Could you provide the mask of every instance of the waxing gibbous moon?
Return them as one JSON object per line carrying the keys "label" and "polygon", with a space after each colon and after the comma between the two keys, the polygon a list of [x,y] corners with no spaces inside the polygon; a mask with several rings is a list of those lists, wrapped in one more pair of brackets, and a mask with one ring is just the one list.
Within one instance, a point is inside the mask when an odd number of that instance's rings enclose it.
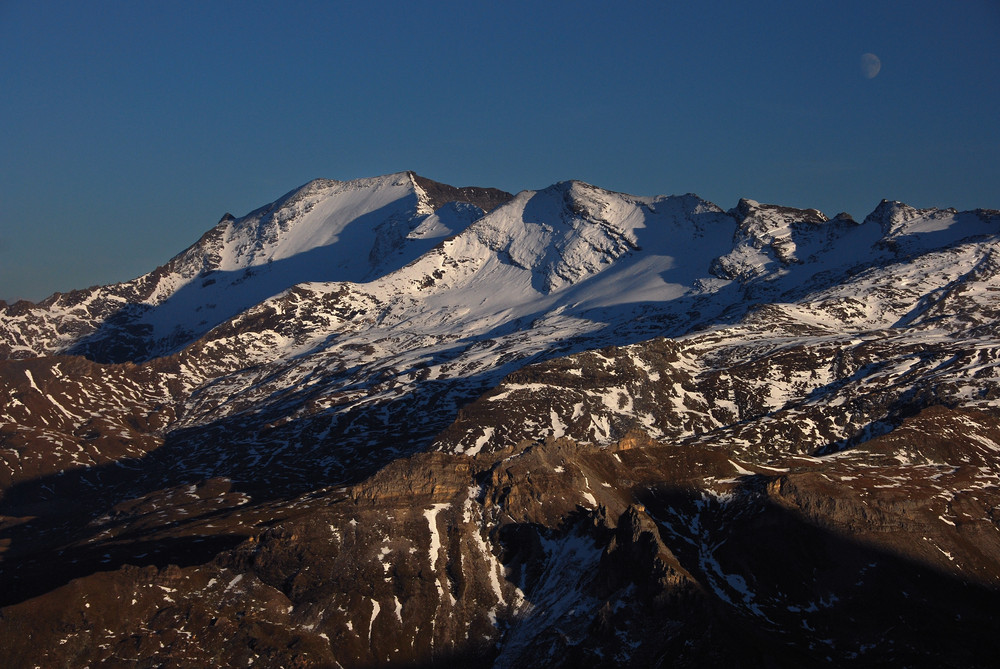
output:
{"label": "waxing gibbous moon", "polygon": [[878,75],[881,68],[881,61],[877,56],[871,53],[865,53],[861,58],[861,70],[864,77],[868,79],[871,79]]}

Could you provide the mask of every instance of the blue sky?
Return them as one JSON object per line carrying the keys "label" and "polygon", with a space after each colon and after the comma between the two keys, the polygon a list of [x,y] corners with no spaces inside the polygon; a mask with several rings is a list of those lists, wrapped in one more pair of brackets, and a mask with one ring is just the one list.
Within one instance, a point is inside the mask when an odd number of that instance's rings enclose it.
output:
{"label": "blue sky", "polygon": [[[407,170],[454,185],[484,185],[518,192],[571,178],[638,195],[696,193],[728,209],[742,197],[863,217],[885,197],[923,207],[1000,208],[1000,9],[996,0],[941,2],[517,2],[89,2],[0,0],[0,299],[39,299],[54,292],[129,279],[151,270],[193,242],[227,211],[239,216],[316,177],[348,179]],[[875,78],[864,77],[860,62],[864,53],[877,54],[883,66]]]}

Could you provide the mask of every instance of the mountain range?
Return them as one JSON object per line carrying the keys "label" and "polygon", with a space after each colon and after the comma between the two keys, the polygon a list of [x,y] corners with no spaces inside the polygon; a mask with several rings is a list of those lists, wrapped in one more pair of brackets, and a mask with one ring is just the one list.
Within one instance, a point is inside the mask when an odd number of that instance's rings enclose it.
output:
{"label": "mountain range", "polygon": [[862,221],[744,199],[727,211],[694,195],[638,197],[572,181],[514,195],[492,188],[456,188],[405,172],[345,182],[318,179],[240,218],[227,214],[188,249],[137,280],[0,306],[0,637],[9,666],[716,666],[896,665],[991,666],[999,649],[993,618],[1000,602],[1000,211],[915,208],[885,199]]}

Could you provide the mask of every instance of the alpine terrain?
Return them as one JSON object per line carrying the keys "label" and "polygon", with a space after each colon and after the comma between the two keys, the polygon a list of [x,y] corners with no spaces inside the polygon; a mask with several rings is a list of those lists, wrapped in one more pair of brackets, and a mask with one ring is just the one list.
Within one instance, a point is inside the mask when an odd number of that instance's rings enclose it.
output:
{"label": "alpine terrain", "polygon": [[0,306],[0,638],[4,667],[366,667],[370,666],[621,667],[996,666],[1000,599],[1000,211],[921,209],[885,200],[864,220],[743,200],[727,211],[694,195],[636,197],[573,181],[512,195],[495,189],[452,187],[407,172],[353,181],[316,180],[239,219],[229,214],[168,263],[132,281]]}

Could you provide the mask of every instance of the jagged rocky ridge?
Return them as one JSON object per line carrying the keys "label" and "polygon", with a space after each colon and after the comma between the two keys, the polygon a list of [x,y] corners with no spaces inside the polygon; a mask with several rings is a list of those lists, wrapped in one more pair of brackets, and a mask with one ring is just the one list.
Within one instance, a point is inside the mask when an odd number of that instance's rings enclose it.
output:
{"label": "jagged rocky ridge", "polygon": [[729,213],[694,196],[638,198],[571,181],[514,196],[489,189],[456,189],[403,173],[352,182],[316,181],[241,219],[229,217],[162,268],[134,281],[5,307],[2,329],[0,456],[1,635],[12,666],[107,664],[342,666],[401,664],[795,666],[817,663],[988,665],[997,645],[989,631],[998,578],[997,270],[998,212],[923,210],[885,201],[864,222],[743,200]]}

